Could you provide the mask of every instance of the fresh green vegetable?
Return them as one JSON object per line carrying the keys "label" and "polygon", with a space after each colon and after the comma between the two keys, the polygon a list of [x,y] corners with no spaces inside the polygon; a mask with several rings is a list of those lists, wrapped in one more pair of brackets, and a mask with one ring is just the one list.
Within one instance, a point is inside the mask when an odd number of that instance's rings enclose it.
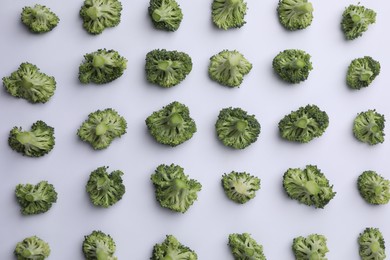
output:
{"label": "fresh green vegetable", "polygon": [[386,179],[382,176],[378,174],[374,171],[364,171],[358,178],[357,182],[359,191],[362,198],[368,202],[368,203],[378,205],[383,204],[387,204],[390,199],[390,181]]}
{"label": "fresh green vegetable", "polygon": [[242,0],[213,0],[212,5],[212,19],[214,23],[218,28],[226,30],[232,28],[240,28],[246,23],[244,19],[247,9],[247,3]]}
{"label": "fresh green vegetable", "polygon": [[303,29],[311,25],[313,18],[313,8],[312,3],[305,0],[279,0],[279,3],[277,9],[278,14],[280,23],[288,30],[296,30]]}
{"label": "fresh green vegetable", "polygon": [[367,228],[360,234],[359,235],[358,241],[359,247],[359,254],[362,260],[382,260],[386,259],[385,246],[385,241],[382,234],[378,228],[374,228],[370,227],[372,228]]}
{"label": "fresh green vegetable", "polygon": [[86,260],[117,260],[117,257],[114,256],[116,250],[116,246],[115,242],[111,236],[104,233],[100,231],[94,231],[85,237],[82,247],[84,255]]}
{"label": "fresh green vegetable", "polygon": [[373,145],[385,142],[384,141],[385,132],[384,134],[385,123],[385,119],[384,115],[377,113],[375,109],[359,113],[354,120],[353,131],[354,135],[359,141]]}
{"label": "fresh green vegetable", "polygon": [[305,238],[301,236],[294,238],[292,248],[296,260],[327,260],[326,254],[330,250],[327,248],[326,241],[327,240],[325,236],[316,234],[312,234]]}
{"label": "fresh green vegetable", "polygon": [[266,260],[266,258],[263,252],[263,249],[262,245],[258,244],[248,233],[244,233],[240,234],[235,233],[229,235],[229,242],[228,244],[230,248],[235,260]]}
{"label": "fresh green vegetable", "polygon": [[350,88],[355,89],[360,89],[364,87],[368,87],[380,72],[381,67],[379,62],[375,60],[368,56],[364,56],[363,58],[359,58],[352,60],[352,61],[348,68],[347,77],[347,84]]}
{"label": "fresh green vegetable", "polygon": [[172,235],[167,235],[165,240],[160,244],[156,244],[153,249],[153,254],[151,258],[149,259],[154,260],[198,260],[196,252],[192,250],[188,247],[183,245]]}
{"label": "fresh green vegetable", "polygon": [[245,172],[237,172],[233,171],[228,174],[224,174],[222,177],[222,185],[226,195],[232,200],[238,203],[243,204],[252,199],[256,196],[256,191],[260,189],[260,179],[257,177],[249,174]]}
{"label": "fresh green vegetable", "polygon": [[48,243],[47,243],[38,237],[36,236],[26,237],[23,241],[17,243],[16,247],[14,251],[14,254],[18,260],[43,260],[49,257],[51,251]]}
{"label": "fresh green vegetable", "polygon": [[42,5],[37,4],[32,7],[27,6],[22,9],[21,18],[23,24],[27,26],[30,31],[36,33],[44,33],[50,31],[57,26],[60,20],[57,15],[53,12],[47,7]]}
{"label": "fresh green vegetable", "polygon": [[152,20],[154,27],[161,30],[170,31],[175,31],[178,29],[183,18],[182,10],[178,4],[175,0],[150,0],[150,4],[148,10],[150,16]]}
{"label": "fresh green vegetable", "polygon": [[367,31],[370,24],[374,24],[376,21],[376,12],[363,6],[355,5],[349,5],[343,13],[342,18],[341,24],[342,30],[347,40],[352,40],[357,38],[361,36],[366,31]]}

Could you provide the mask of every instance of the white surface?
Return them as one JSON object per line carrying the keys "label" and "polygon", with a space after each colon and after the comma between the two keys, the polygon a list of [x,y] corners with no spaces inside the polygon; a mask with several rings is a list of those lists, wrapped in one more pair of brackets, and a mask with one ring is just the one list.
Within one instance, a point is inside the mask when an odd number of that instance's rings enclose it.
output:
{"label": "white surface", "polygon": [[[220,31],[213,26],[210,16],[211,0],[179,1],[185,17],[178,31],[169,33],[153,29],[147,13],[148,1],[123,1],[122,21],[118,27],[107,30],[98,36],[88,35],[82,27],[78,13],[83,1],[38,1],[52,9],[61,19],[60,24],[52,32],[42,35],[32,35],[19,22],[22,7],[37,2],[25,0],[3,0],[0,9],[0,28],[2,57],[0,64],[1,77],[7,76],[25,61],[35,64],[44,72],[55,77],[57,81],[57,91],[49,103],[33,105],[22,99],[15,99],[3,90],[0,93],[0,178],[0,259],[13,259],[12,252],[17,242],[31,235],[36,235],[49,242],[52,251],[50,259],[63,260],[83,259],[81,248],[83,237],[96,229],[112,235],[116,242],[118,259],[150,259],[153,245],[162,241],[166,234],[173,234],[183,243],[196,251],[200,259],[213,260],[232,259],[227,243],[228,233],[249,232],[263,247],[268,260],[294,259],[291,249],[292,239],[297,236],[319,233],[328,237],[328,259],[359,259],[356,239],[361,231],[368,226],[379,227],[390,244],[390,206],[371,207],[361,199],[356,188],[356,178],[362,171],[372,169],[390,179],[389,167],[390,141],[371,147],[355,140],[351,131],[353,119],[358,112],[373,108],[390,119],[388,83],[390,65],[388,28],[390,17],[387,13],[390,5],[387,1],[359,1],[364,5],[377,11],[377,23],[371,26],[364,36],[353,41],[345,42],[339,25],[342,12],[347,5],[354,2],[312,0],[315,9],[313,24],[304,31],[288,32],[280,26],[276,13],[277,0],[248,1],[247,25],[238,30]],[[184,214],[178,214],[162,208],[156,202],[150,176],[160,163],[176,163],[185,168],[186,174],[202,183],[203,188],[196,203]],[[333,185],[337,195],[323,210],[307,207],[287,198],[281,184],[283,174],[288,167],[303,167],[307,164],[317,164]],[[166,147],[157,143],[149,136],[144,121],[149,114],[174,100],[186,103],[197,124],[198,131],[191,140],[175,148]],[[146,82],[144,72],[144,59],[147,52],[156,48],[175,49],[186,52],[193,58],[193,70],[183,83],[170,89],[162,89]],[[241,152],[223,146],[216,137],[214,126],[219,110],[229,106],[240,107],[255,115],[262,125],[262,131],[258,141]],[[323,137],[303,145],[286,142],[279,138],[277,124],[284,115],[308,103],[314,103],[329,114],[330,124]],[[116,109],[128,122],[127,134],[103,151],[95,151],[76,136],[77,129],[90,112],[109,107]],[[78,67],[85,54],[99,48],[115,49],[128,59],[128,68],[120,79],[104,86],[82,85],[77,80]],[[7,143],[9,130],[14,126],[28,127],[39,118],[55,128],[56,144],[53,151],[42,158],[26,158],[11,150]],[[109,209],[100,209],[92,206],[85,191],[85,184],[91,171],[105,165],[124,171],[124,181],[127,191],[122,200]],[[254,66],[239,89],[230,89],[216,84],[208,78],[207,69],[209,58],[223,49],[238,49]],[[49,212],[35,216],[21,216],[14,194],[14,188],[19,183],[35,183],[44,179],[54,184],[59,194],[58,201]],[[306,82],[293,86],[285,84],[274,75],[271,66],[273,58],[278,52],[288,48],[300,48],[311,54],[314,68]],[[262,178],[262,187],[255,199],[244,205],[238,205],[228,200],[222,190],[220,180],[222,174],[233,170],[249,172]],[[350,91],[345,84],[346,69],[351,60],[368,54],[381,62],[382,71],[371,87],[358,91]]]}

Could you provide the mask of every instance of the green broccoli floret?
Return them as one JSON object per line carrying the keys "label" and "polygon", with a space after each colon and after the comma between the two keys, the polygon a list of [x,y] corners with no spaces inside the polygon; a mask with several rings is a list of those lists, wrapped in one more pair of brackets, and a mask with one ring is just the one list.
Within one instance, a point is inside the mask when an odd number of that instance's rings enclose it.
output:
{"label": "green broccoli floret", "polygon": [[233,51],[224,50],[210,58],[210,62],[208,70],[210,78],[215,81],[222,85],[230,87],[239,87],[244,79],[244,76],[250,72],[252,68],[252,65],[242,54],[235,50]]}
{"label": "green broccoli floret", "polygon": [[252,199],[256,196],[256,191],[260,189],[260,178],[256,177],[245,172],[237,172],[233,171],[228,174],[224,174],[222,177],[222,185],[225,192],[228,197],[232,200],[238,203],[243,204]]}
{"label": "green broccoli floret", "polygon": [[82,247],[84,255],[87,260],[117,260],[117,257],[113,256],[116,250],[116,246],[115,242],[111,236],[104,233],[100,231],[95,230],[84,239]]}
{"label": "green broccoli floret", "polygon": [[146,76],[147,80],[151,83],[156,84],[162,87],[167,88],[177,85],[185,79],[187,75],[191,72],[192,68],[192,61],[191,57],[187,54],[183,52],[173,51],[168,51],[164,49],[155,49],[146,54],[146,62],[145,66]]}
{"label": "green broccoli floret", "polygon": [[376,23],[376,12],[363,6],[355,5],[349,5],[343,13],[342,17],[341,26],[344,34],[347,40],[352,40],[361,36],[364,32],[368,30],[368,25]]}
{"label": "green broccoli floret", "polygon": [[327,260],[325,255],[329,251],[326,244],[326,236],[316,234],[312,234],[305,238],[301,236],[294,238],[292,248],[296,260]]}
{"label": "green broccoli floret", "polygon": [[87,31],[89,33],[94,35],[101,34],[106,28],[113,27],[117,26],[120,22],[121,17],[122,5],[120,1],[116,0],[85,0],[83,5],[80,10],[80,15],[83,20],[83,26]]}
{"label": "green broccoli floret", "polygon": [[359,234],[358,240],[359,248],[359,254],[362,260],[382,260],[386,259],[385,246],[385,241],[382,234],[378,228],[374,228],[370,227],[372,228],[366,228],[363,233]]}
{"label": "green broccoli floret", "polygon": [[230,248],[235,260],[266,260],[266,258],[263,252],[263,248],[262,245],[258,244],[248,233],[244,233],[240,234],[230,234],[229,237],[229,242],[228,244]]}
{"label": "green broccoli floret", "polygon": [[277,9],[278,14],[280,23],[288,30],[296,30],[303,29],[307,27],[312,23],[313,17],[313,8],[312,3],[305,0],[280,0]]}
{"label": "green broccoli floret", "polygon": [[305,169],[293,168],[289,168],[285,173],[283,177],[283,186],[286,192],[290,198],[298,201],[303,204],[317,208],[324,208],[335,196],[336,192],[333,192],[333,185],[330,185],[328,180],[324,174],[314,165],[307,165]]}
{"label": "green broccoli floret", "polygon": [[153,249],[153,254],[151,258],[149,259],[154,260],[198,260],[196,252],[192,250],[188,247],[183,245],[172,235],[167,235],[165,240],[160,244],[156,244]]}
{"label": "green broccoli floret", "polygon": [[175,0],[150,0],[150,4],[148,10],[150,16],[155,27],[155,28],[167,31],[175,31],[178,29],[183,18],[182,10],[178,4]]}
{"label": "green broccoli floret", "polygon": [[380,71],[380,63],[368,56],[364,56],[363,58],[359,58],[352,60],[352,61],[348,68],[347,77],[347,84],[350,88],[355,89],[360,89],[364,87],[368,87],[375,78],[379,75]]}
{"label": "green broccoli floret", "polygon": [[282,138],[292,141],[303,143],[307,143],[316,138],[322,136],[329,124],[329,118],[326,112],[322,111],[315,105],[306,105],[305,107],[301,107],[297,110],[293,111],[289,114],[284,116],[280,121],[278,125],[280,134]]}
{"label": "green broccoli floret", "polygon": [[214,23],[218,28],[226,30],[232,28],[240,28],[246,23],[244,19],[247,9],[247,3],[242,0],[213,0],[212,5],[212,19]]}
{"label": "green broccoli floret", "polygon": [[313,68],[310,60],[311,56],[307,53],[301,50],[295,49],[288,49],[279,53],[273,60],[273,68],[275,72],[279,75],[281,79],[289,83],[295,84],[304,81],[308,78],[310,72]]}
{"label": "green broccoli floret", "polygon": [[8,77],[3,77],[3,84],[8,93],[15,97],[25,99],[32,103],[44,103],[48,101],[54,94],[56,87],[56,82],[54,77],[43,74],[37,66],[30,63],[25,62],[20,65],[19,68]]}
{"label": "green broccoli floret", "polygon": [[385,142],[384,141],[385,132],[384,134],[385,120],[384,115],[377,113],[375,109],[359,113],[356,117],[354,121],[353,130],[354,135],[359,141],[373,145]]}
{"label": "green broccoli floret", "polygon": [[113,81],[118,78],[122,76],[124,72],[127,67],[127,60],[114,50],[98,49],[97,51],[90,53],[84,55],[84,61],[80,64],[79,69],[79,81],[84,84],[90,83],[101,84],[105,84]]}
{"label": "green broccoli floret", "polygon": [[26,237],[23,241],[17,243],[16,247],[14,251],[14,254],[18,260],[43,260],[49,257],[51,251],[48,243],[47,243],[38,237],[36,236]]}
{"label": "green broccoli floret", "polygon": [[185,213],[188,209],[197,199],[197,193],[201,190],[202,186],[199,182],[193,179],[189,179],[187,175],[184,174],[184,169],[178,165],[173,164],[169,165],[161,164],[156,168],[155,173],[151,175],[151,180],[154,185],[156,198],[159,203],[163,207],[170,209],[177,212]]}
{"label": "green broccoli floret", "polygon": [[150,133],[159,143],[169,145],[173,147],[178,145],[190,139],[197,130],[195,122],[190,116],[190,113],[188,107],[180,103],[175,101],[162,108],[163,109],[153,112],[146,120],[146,124],[148,128]]}
{"label": "green broccoli floret", "polygon": [[110,108],[103,110],[98,110],[88,115],[88,119],[84,121],[78,130],[77,135],[84,141],[90,143],[95,150],[99,150],[107,148],[115,138],[119,138],[126,133],[127,123],[125,119],[121,116],[114,110]]}
{"label": "green broccoli floret", "polygon": [[22,23],[26,25],[31,32],[38,33],[43,33],[51,31],[52,29],[56,27],[60,20],[57,15],[48,8],[42,5],[37,4],[32,7],[27,7],[27,6],[22,9],[21,17]]}
{"label": "green broccoli floret", "polygon": [[359,191],[362,198],[368,202],[368,203],[378,205],[383,204],[387,204],[390,199],[390,181],[386,179],[382,176],[378,174],[374,171],[364,171],[358,178],[357,182]]}

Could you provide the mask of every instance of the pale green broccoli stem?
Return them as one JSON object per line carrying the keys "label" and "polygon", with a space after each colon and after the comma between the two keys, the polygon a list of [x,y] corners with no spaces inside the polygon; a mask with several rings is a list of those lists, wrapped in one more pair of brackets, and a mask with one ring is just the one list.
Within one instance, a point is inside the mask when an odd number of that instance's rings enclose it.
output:
{"label": "pale green broccoli stem", "polygon": [[173,62],[169,60],[164,60],[166,61],[162,61],[158,63],[157,67],[161,70],[166,71],[170,69],[173,63]]}
{"label": "pale green broccoli stem", "polygon": [[152,14],[152,17],[155,22],[159,22],[169,20],[170,17],[172,16],[170,12],[172,11],[171,8],[167,8],[162,6],[158,9],[155,9]]}
{"label": "pale green broccoli stem", "polygon": [[22,79],[21,84],[22,88],[27,89],[29,89],[33,87],[34,85],[30,80],[30,78],[25,76],[23,76]]}
{"label": "pale green broccoli stem", "polygon": [[108,126],[104,123],[102,122],[100,123],[96,126],[95,133],[98,137],[99,136],[104,135],[107,131],[108,130]]}
{"label": "pale green broccoli stem", "polygon": [[369,81],[369,80],[373,74],[373,72],[369,70],[364,70],[359,76],[359,80],[362,81]]}
{"label": "pale green broccoli stem", "polygon": [[361,22],[361,16],[357,14],[353,13],[351,14],[351,18],[355,25],[356,24],[357,24]]}
{"label": "pale green broccoli stem", "polygon": [[30,132],[22,132],[18,134],[16,138],[22,145],[31,144],[34,140],[34,135]]}
{"label": "pale green broccoli stem", "polygon": [[173,113],[169,118],[168,124],[172,127],[176,127],[182,124],[184,120],[183,119],[181,115],[177,113]]}
{"label": "pale green broccoli stem", "polygon": [[239,133],[243,133],[246,129],[248,125],[248,122],[244,120],[238,120],[235,124],[235,128]]}
{"label": "pale green broccoli stem", "polygon": [[186,182],[182,180],[178,179],[174,179],[173,184],[173,190],[176,191],[180,191],[187,188]]}
{"label": "pale green broccoli stem", "polygon": [[240,0],[227,0],[227,4],[230,5],[230,6],[239,4]]}
{"label": "pale green broccoli stem", "polygon": [[94,21],[97,20],[100,16],[100,11],[97,7],[93,6],[89,8],[88,8],[86,12],[86,13],[90,19]]}
{"label": "pale green broccoli stem", "polygon": [[100,190],[108,190],[108,189],[110,186],[111,182],[109,178],[105,175],[104,176],[99,178],[97,182],[97,189]]}
{"label": "pale green broccoli stem", "polygon": [[31,249],[27,248],[23,250],[22,255],[24,258],[28,258],[32,256],[34,253]]}
{"label": "pale green broccoli stem", "polygon": [[235,67],[239,65],[241,60],[241,59],[240,55],[233,55],[229,57],[226,62],[227,62],[229,68],[230,67]]}
{"label": "pale green broccoli stem", "polygon": [[295,59],[290,62],[286,64],[286,67],[292,69],[301,69],[305,67],[306,66],[306,62],[302,59]]}
{"label": "pale green broccoli stem", "polygon": [[375,241],[371,243],[370,248],[372,252],[374,255],[381,249],[380,245],[378,241]]}
{"label": "pale green broccoli stem", "polygon": [[315,252],[311,254],[309,258],[309,260],[320,260],[320,257],[318,253],[316,252]]}
{"label": "pale green broccoli stem", "polygon": [[108,253],[103,249],[99,247],[98,247],[96,251],[96,254],[97,260],[105,260],[110,259]]}
{"label": "pale green broccoli stem", "polygon": [[376,185],[374,188],[374,192],[376,196],[381,196],[382,192],[382,187],[380,185]]}
{"label": "pale green broccoli stem", "polygon": [[293,9],[296,14],[301,15],[306,13],[310,13],[313,12],[313,7],[311,3],[302,3],[304,4],[295,5]]}
{"label": "pale green broccoli stem", "polygon": [[25,195],[25,198],[28,202],[32,202],[36,201],[41,200],[41,196],[33,193],[29,193]]}
{"label": "pale green broccoli stem", "polygon": [[299,119],[295,124],[296,127],[303,129],[307,128],[307,127],[309,123],[309,119],[307,117],[303,117]]}
{"label": "pale green broccoli stem", "polygon": [[104,57],[99,55],[94,55],[92,63],[93,67],[98,68],[103,68],[106,63],[106,61]]}
{"label": "pale green broccoli stem", "polygon": [[[306,190],[312,195],[316,195],[320,192],[320,188],[318,184],[314,181],[309,181],[307,182],[306,182],[304,186],[305,186]],[[315,258],[312,258],[312,256],[314,257],[316,257],[312,255],[309,259],[318,259],[318,256]]]}
{"label": "pale green broccoli stem", "polygon": [[250,256],[250,257],[254,256],[255,252],[255,250],[251,248],[245,248],[245,252],[246,256]]}

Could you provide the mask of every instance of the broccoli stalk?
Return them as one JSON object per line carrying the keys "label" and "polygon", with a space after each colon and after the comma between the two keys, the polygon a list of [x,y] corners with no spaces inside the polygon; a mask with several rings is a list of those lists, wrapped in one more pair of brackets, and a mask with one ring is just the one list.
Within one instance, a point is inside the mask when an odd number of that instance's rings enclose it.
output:
{"label": "broccoli stalk", "polygon": [[360,194],[364,200],[371,204],[377,205],[386,204],[390,201],[390,181],[385,179],[384,177],[378,174],[374,171],[364,171],[358,178],[357,183]]}
{"label": "broccoli stalk", "polygon": [[385,120],[384,115],[377,113],[375,109],[359,113],[356,117],[354,121],[353,130],[354,136],[360,141],[366,143],[370,145],[374,145],[385,142],[384,141],[385,132],[384,134]]}
{"label": "broccoli stalk", "polygon": [[306,0],[280,0],[277,9],[278,14],[280,23],[288,30],[296,30],[303,29],[309,26],[313,19],[313,7],[311,3]]}
{"label": "broccoli stalk", "polygon": [[368,25],[376,23],[376,12],[370,9],[365,8],[364,6],[354,5],[349,5],[343,13],[342,17],[341,26],[345,36],[347,40],[352,40],[362,36],[364,32],[368,30]]}
{"label": "broccoli stalk", "polygon": [[260,179],[245,172],[236,172],[232,171],[232,172],[228,174],[224,174],[222,178],[222,185],[226,195],[232,200],[238,203],[243,204],[252,199],[256,196],[256,191],[260,189]]}
{"label": "broccoli stalk", "polygon": [[354,59],[348,67],[347,78],[346,78],[348,86],[353,89],[360,89],[364,87],[368,87],[380,72],[380,63],[368,56],[364,56],[366,57]]}
{"label": "broccoli stalk", "polygon": [[17,258],[19,260],[27,260],[32,259],[39,260],[43,260],[49,257],[51,251],[48,243],[47,243],[38,237],[36,236],[26,237],[23,241],[17,243],[16,248],[15,246],[14,254]]}
{"label": "broccoli stalk", "polygon": [[148,9],[151,18],[155,28],[168,31],[175,31],[178,29],[183,18],[182,10],[178,4],[175,0],[150,0],[150,5]]}
{"label": "broccoli stalk", "polygon": [[247,9],[247,3],[242,0],[213,0],[212,7],[212,19],[214,23],[218,28],[226,30],[232,28],[240,28],[246,23],[244,19]]}
{"label": "broccoli stalk", "polygon": [[155,244],[152,255],[151,260],[173,260],[177,259],[186,260],[197,260],[197,256],[196,252],[192,250],[188,247],[183,245],[172,235],[167,235],[165,240],[160,244]]}
{"label": "broccoli stalk", "polygon": [[48,32],[55,28],[58,24],[60,20],[57,15],[48,8],[42,5],[37,4],[32,7],[24,7],[22,11],[21,16],[22,23],[26,25],[31,32],[38,33],[43,33]]}
{"label": "broccoli stalk", "polygon": [[241,234],[230,234],[229,236],[229,240],[228,244],[234,257],[234,259],[239,260],[266,260],[266,258],[263,252],[263,248],[262,245],[258,244],[248,233],[243,233]]}
{"label": "broccoli stalk", "polygon": [[359,254],[362,260],[382,260],[386,259],[385,246],[385,242],[382,234],[378,228],[366,228],[361,234],[360,233],[358,238],[359,250]]}
{"label": "broccoli stalk", "polygon": [[110,235],[108,235],[100,231],[93,231],[90,235],[86,236],[83,242],[83,247],[82,245],[84,255],[87,260],[118,260],[114,255],[116,248],[115,242]]}
{"label": "broccoli stalk", "polygon": [[326,244],[326,237],[322,235],[315,234],[311,234],[306,238],[301,236],[296,238],[294,238],[292,247],[296,260],[327,260],[325,254],[329,251]]}

